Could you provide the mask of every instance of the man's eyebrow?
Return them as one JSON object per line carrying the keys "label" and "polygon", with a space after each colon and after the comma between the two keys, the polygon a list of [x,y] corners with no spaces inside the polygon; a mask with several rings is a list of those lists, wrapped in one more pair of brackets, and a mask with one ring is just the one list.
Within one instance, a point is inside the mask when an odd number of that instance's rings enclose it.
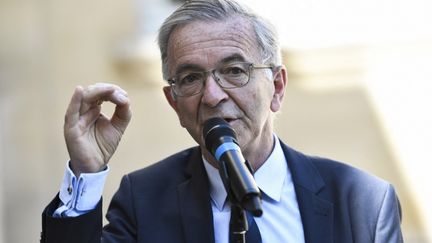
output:
{"label": "man's eyebrow", "polygon": [[176,72],[175,73],[177,74],[182,72],[186,70],[194,70],[199,71],[204,69],[199,65],[195,64],[185,63],[186,64],[181,64],[176,68]]}
{"label": "man's eyebrow", "polygon": [[222,59],[219,63],[224,64],[224,63],[237,62],[244,62],[246,61],[243,55],[236,53]]}
{"label": "man's eyebrow", "polygon": [[[204,71],[204,68],[201,66],[196,64],[188,63],[183,63],[185,64],[180,64],[176,69],[175,74],[190,70],[197,71]],[[218,62],[220,64],[218,65],[234,62],[242,62],[246,61],[243,55],[236,53],[234,54],[233,54],[224,58]]]}

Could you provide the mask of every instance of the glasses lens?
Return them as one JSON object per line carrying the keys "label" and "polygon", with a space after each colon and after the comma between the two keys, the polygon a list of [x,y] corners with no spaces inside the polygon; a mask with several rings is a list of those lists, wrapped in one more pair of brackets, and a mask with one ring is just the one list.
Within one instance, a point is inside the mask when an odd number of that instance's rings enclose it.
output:
{"label": "glasses lens", "polygon": [[248,63],[234,63],[236,64],[232,64],[224,66],[216,70],[216,75],[220,78],[219,82],[221,86],[227,88],[231,88],[240,87],[246,85],[249,79],[250,68],[250,64]]}
{"label": "glasses lens", "polygon": [[182,96],[188,96],[196,94],[200,92],[202,88],[204,78],[204,73],[200,73],[196,72],[197,73],[187,73],[179,75],[176,82],[174,84],[174,88],[177,95]]}

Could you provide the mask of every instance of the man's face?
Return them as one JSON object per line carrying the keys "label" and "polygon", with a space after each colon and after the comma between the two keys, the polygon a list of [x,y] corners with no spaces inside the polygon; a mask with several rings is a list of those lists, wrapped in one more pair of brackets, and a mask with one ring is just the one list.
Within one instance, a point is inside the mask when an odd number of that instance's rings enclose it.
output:
{"label": "man's face", "polygon": [[[259,148],[266,148],[272,145],[272,112],[279,110],[283,94],[283,87],[281,96],[275,92],[274,74],[268,69],[256,69],[251,72],[250,82],[245,86],[232,89],[222,89],[210,74],[206,80],[202,93],[188,97],[172,97],[168,86],[164,88],[166,97],[178,115],[181,125],[186,128],[195,141],[205,148],[202,132],[204,122],[213,117],[222,117],[234,128],[238,136],[238,141],[247,160],[248,155]],[[221,65],[236,62],[249,62],[257,64],[262,64],[260,53],[252,28],[247,22],[240,18],[236,18],[223,22],[205,22],[197,21],[175,29],[171,35],[168,47],[167,63],[170,78],[189,69],[204,71],[213,69]],[[277,92],[281,88],[276,87]]]}

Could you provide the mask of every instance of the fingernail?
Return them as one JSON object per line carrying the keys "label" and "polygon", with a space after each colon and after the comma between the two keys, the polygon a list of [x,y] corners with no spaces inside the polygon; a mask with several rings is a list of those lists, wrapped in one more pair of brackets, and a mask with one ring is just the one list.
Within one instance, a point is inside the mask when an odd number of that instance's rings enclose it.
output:
{"label": "fingernail", "polygon": [[127,100],[126,96],[122,95],[124,94],[119,93],[118,95],[117,93],[117,98],[118,98],[120,102],[126,102]]}

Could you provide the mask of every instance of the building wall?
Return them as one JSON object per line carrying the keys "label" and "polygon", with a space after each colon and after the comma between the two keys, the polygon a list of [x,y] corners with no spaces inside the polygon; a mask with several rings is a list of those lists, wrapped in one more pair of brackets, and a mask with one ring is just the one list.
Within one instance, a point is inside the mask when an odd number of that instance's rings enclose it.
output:
{"label": "building wall", "polygon": [[[150,164],[179,150],[195,144],[180,126],[176,116],[165,100],[161,91],[163,83],[159,69],[159,62],[155,55],[122,56],[124,45],[136,48],[133,40],[137,40],[137,16],[135,2],[104,0],[85,1],[3,0],[0,4],[0,199],[0,242],[36,242],[39,238],[41,212],[58,190],[68,156],[64,143],[62,131],[64,113],[74,88],[77,84],[86,85],[96,82],[112,82],[120,85],[130,93],[134,116],[118,150],[110,162],[111,170],[104,193],[105,203],[109,200],[116,189],[123,174]],[[322,50],[289,50],[284,53],[290,76],[285,103],[276,120],[277,133],[285,142],[307,153],[338,159],[371,172],[388,180],[396,186],[404,211],[404,231],[410,242],[426,242],[416,200],[411,197],[410,190],[391,147],[369,91],[361,82],[369,69],[365,63],[364,54],[368,47],[348,46]],[[108,113],[112,112],[113,107],[108,105],[103,109]]]}

